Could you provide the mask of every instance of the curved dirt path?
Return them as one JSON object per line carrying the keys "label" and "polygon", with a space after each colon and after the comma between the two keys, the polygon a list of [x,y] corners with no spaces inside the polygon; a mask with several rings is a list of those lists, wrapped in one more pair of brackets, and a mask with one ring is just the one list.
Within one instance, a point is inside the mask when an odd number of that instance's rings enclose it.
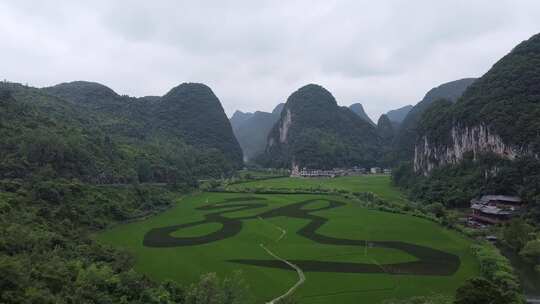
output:
{"label": "curved dirt path", "polygon": [[[293,294],[295,290],[305,282],[306,278],[304,273],[301,268],[294,264],[280,257],[267,248],[264,244],[260,243],[260,247],[264,250],[271,256],[277,260],[282,262],[286,264],[292,268],[297,272],[299,279],[289,290],[283,294],[277,297],[266,303],[267,304],[274,304],[287,297]],[[280,241],[286,234],[286,230],[272,223],[267,222],[277,229],[281,231],[281,235],[276,241],[276,243]],[[260,219],[264,221],[261,217]]]}

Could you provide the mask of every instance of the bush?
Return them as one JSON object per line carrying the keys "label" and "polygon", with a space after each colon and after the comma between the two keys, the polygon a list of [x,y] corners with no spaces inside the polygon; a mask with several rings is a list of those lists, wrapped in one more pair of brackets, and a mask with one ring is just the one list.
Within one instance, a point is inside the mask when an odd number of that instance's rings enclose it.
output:
{"label": "bush", "polygon": [[[477,258],[480,264],[480,271],[483,277],[498,288],[504,291],[507,299],[511,297],[512,301],[500,303],[521,303],[521,290],[519,281],[508,259],[501,254],[498,249],[491,244],[487,243],[482,243],[477,245],[473,245],[471,248],[474,254]],[[464,303],[477,303],[475,302],[461,302]],[[476,284],[474,283],[469,282],[469,284]]]}

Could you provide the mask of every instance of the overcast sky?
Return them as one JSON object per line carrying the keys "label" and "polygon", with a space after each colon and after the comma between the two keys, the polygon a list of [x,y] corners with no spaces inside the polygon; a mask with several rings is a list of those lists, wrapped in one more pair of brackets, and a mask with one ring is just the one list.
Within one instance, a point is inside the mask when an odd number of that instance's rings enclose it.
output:
{"label": "overcast sky", "polygon": [[0,0],[0,78],[40,87],[75,80],[95,81],[107,85],[118,93],[136,96],[165,94],[169,89],[183,82],[202,82],[210,86],[220,99],[228,115],[239,109],[244,111],[271,110],[277,103],[282,102],[296,89],[307,83],[319,83],[331,91],[341,105],[361,102],[372,119],[391,109],[418,102],[429,89],[442,83],[460,78],[480,76],[518,43],[540,31],[540,0],[477,0],[329,1],[261,1],[257,0],[233,1],[216,0],[212,1],[110,1],[44,1]]}

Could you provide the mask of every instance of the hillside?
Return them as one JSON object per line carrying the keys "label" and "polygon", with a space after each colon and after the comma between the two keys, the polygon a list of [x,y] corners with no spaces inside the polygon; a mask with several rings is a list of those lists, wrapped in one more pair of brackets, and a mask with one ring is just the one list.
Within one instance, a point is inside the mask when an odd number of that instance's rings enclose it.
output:
{"label": "hillside", "polygon": [[466,88],[472,84],[475,80],[475,78],[466,78],[442,84],[430,90],[419,103],[418,103],[410,110],[401,124],[393,145],[394,147],[394,155],[395,161],[404,161],[413,159],[415,142],[418,135],[418,123],[422,114],[435,101],[441,99],[446,99],[454,102],[462,95]]}
{"label": "hillside", "polygon": [[416,145],[415,168],[420,171],[426,172],[437,166],[457,163],[470,151],[474,157],[484,153],[492,153],[502,158],[513,159],[526,155],[537,155],[540,151],[540,95],[540,35],[536,35],[515,47],[511,52],[500,60],[484,75],[470,86],[455,104],[440,104],[430,110],[430,115],[423,116],[420,125],[420,138]]}
{"label": "hillside", "polygon": [[[73,178],[92,183],[163,182],[177,184],[193,183],[193,179],[228,174],[241,165],[241,151],[232,134],[232,130],[218,101],[209,88],[201,85],[182,85],[187,92],[187,96],[144,97],[139,99],[120,95],[100,84],[85,82],[71,82],[48,88],[40,89],[9,83],[1,83],[1,124],[6,127],[1,129],[3,139],[0,159],[2,163],[0,177],[25,178],[37,174],[49,174],[56,177]],[[209,128],[201,128],[196,124],[203,121],[203,116],[211,119],[214,124],[204,123]]]}
{"label": "hillside", "polygon": [[161,98],[160,102],[154,107],[153,116],[153,120],[154,132],[159,132],[164,129],[183,139],[189,144],[202,149],[216,149],[222,153],[224,157],[224,161],[230,161],[234,167],[239,168],[242,164],[242,151],[234,135],[230,124],[218,98],[217,98],[209,87],[203,84],[191,83],[184,83],[174,88]]}
{"label": "hillside", "polygon": [[[264,152],[268,135],[275,123],[279,120],[284,103],[282,103],[275,107],[271,113],[259,111],[252,114],[243,121],[233,128],[234,133],[242,149],[244,156],[244,160],[247,161],[253,160],[256,156]],[[231,125],[233,122],[234,114],[231,120]],[[240,112],[238,110],[235,114]]]}
{"label": "hillside", "polygon": [[377,132],[381,140],[381,165],[388,166],[392,165],[392,144],[394,140],[396,135],[397,129],[396,123],[390,120],[386,114],[382,114],[377,123]]}
{"label": "hillside", "polygon": [[349,109],[350,109],[361,118],[363,119],[372,125],[375,126],[375,124],[369,117],[365,111],[362,104],[360,103],[356,103],[351,105],[350,104]]}
{"label": "hillside", "polygon": [[309,84],[299,89],[288,98],[279,120],[272,129],[269,136],[265,152],[260,161],[267,166],[288,168],[292,165],[297,165],[301,167],[320,168],[345,167],[358,165],[367,167],[377,163],[380,149],[380,139],[374,126],[362,119],[348,108],[339,106],[332,94],[319,85]]}
{"label": "hillside", "polygon": [[415,156],[411,158],[412,166],[400,166],[394,173],[394,183],[409,189],[414,199],[428,201],[437,201],[449,206],[467,206],[471,198],[481,195],[494,193],[512,195],[518,195],[525,201],[528,212],[524,213],[531,221],[540,222],[540,163],[538,159],[540,138],[538,131],[540,127],[540,89],[539,85],[540,73],[540,36],[537,35],[520,44],[494,65],[489,71],[470,86],[456,103],[445,100],[440,100],[432,104],[423,114],[418,125],[419,137],[415,147]]}

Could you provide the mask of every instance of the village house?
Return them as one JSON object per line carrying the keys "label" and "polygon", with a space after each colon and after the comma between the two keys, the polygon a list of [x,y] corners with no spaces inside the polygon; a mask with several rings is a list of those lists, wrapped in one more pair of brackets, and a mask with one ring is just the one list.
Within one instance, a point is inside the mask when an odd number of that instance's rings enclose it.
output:
{"label": "village house", "polygon": [[369,173],[374,174],[379,174],[384,172],[384,174],[391,174],[391,169],[384,169],[384,171],[378,167],[368,169],[356,166],[349,168],[337,168],[325,170],[323,169],[312,169],[304,168],[300,169],[298,165],[293,165],[291,172],[291,177],[327,177],[332,178],[340,176],[355,176],[367,174]]}
{"label": "village house", "polygon": [[371,174],[378,174],[382,173],[382,169],[379,167],[372,167],[370,170]]}
{"label": "village house", "polygon": [[470,220],[485,224],[497,224],[508,220],[518,213],[520,211],[522,202],[521,198],[515,196],[495,195],[485,195],[478,199],[471,200],[471,213]]}

